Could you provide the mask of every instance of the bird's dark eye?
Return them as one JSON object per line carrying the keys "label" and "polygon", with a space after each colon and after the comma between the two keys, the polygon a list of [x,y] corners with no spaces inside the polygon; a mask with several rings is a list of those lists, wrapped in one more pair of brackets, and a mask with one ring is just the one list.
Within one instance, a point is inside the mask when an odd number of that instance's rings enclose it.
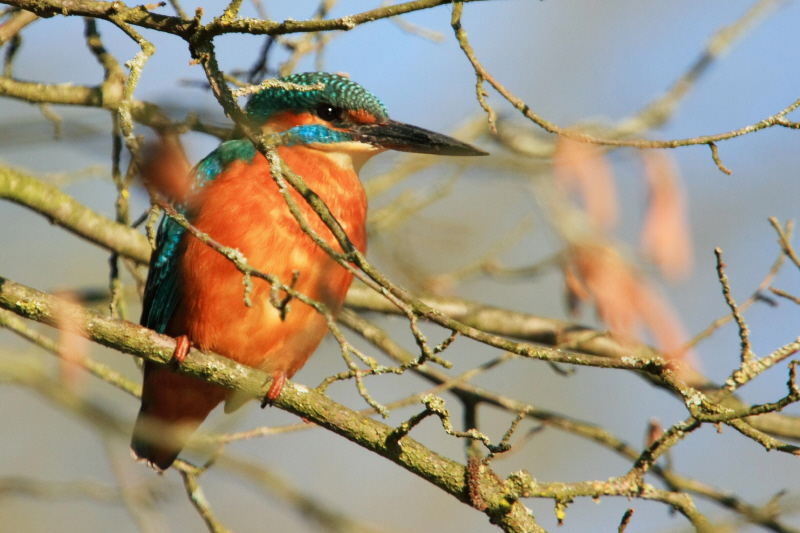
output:
{"label": "bird's dark eye", "polygon": [[322,119],[328,121],[335,121],[340,119],[342,115],[342,109],[334,106],[326,102],[322,102],[317,106],[315,111],[317,116]]}

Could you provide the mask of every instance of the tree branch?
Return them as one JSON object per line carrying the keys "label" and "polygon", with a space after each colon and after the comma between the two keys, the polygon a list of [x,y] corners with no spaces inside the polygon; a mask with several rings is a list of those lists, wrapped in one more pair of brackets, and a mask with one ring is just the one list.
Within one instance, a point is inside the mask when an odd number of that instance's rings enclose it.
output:
{"label": "tree branch", "polygon": [[[550,346],[571,346],[573,350],[598,357],[618,361],[625,357],[651,357],[657,352],[644,345],[623,345],[607,335],[598,335],[597,331],[554,319],[549,319],[452,298],[426,298],[422,301],[439,316],[459,321],[471,329],[506,337],[515,338]],[[144,264],[149,263],[150,247],[146,238],[135,230],[114,222],[90,210],[56,188],[8,167],[0,166],[0,196],[35,210],[75,234],[109,250]],[[768,413],[745,419],[754,428],[778,437],[800,440],[800,420],[793,416],[774,413]],[[391,314],[402,314],[401,310],[381,295],[363,286],[352,286],[345,304],[352,308]],[[721,388],[696,370],[687,367],[682,377],[689,386],[709,394]],[[732,396],[721,405],[738,410],[747,409],[748,405]],[[658,376],[648,372],[639,374],[657,386],[665,387]],[[573,362],[563,355],[559,362]],[[603,359],[591,359],[590,365]]]}
{"label": "tree branch", "polygon": [[[55,15],[92,17],[111,21],[112,18],[133,25],[179,36],[187,40],[201,40],[228,33],[247,33],[253,35],[281,35],[285,34],[341,30],[348,31],[362,24],[443,5],[451,4],[451,0],[419,0],[393,5],[388,5],[364,12],[335,19],[326,19],[299,21],[288,19],[282,22],[244,18],[220,16],[205,26],[197,24],[197,19],[190,20],[152,13],[144,6],[129,7],[121,1],[112,2],[79,0],[0,0],[1,3],[21,8],[43,17],[51,17]],[[469,2],[482,0],[463,0]]]}
{"label": "tree branch", "polygon": [[[465,503],[470,504],[466,482],[466,470],[463,465],[439,455],[407,436],[395,440],[393,428],[353,411],[314,391],[287,381],[281,395],[274,403],[277,407],[302,417],[342,436],[364,448],[373,451],[426,480]],[[0,277],[0,306],[24,317],[53,326],[56,325],[55,308],[84,331],[88,339],[103,345],[156,363],[169,364],[175,349],[175,340],[127,321],[102,316],[49,295]],[[271,377],[264,372],[250,368],[218,355],[191,349],[184,362],[176,370],[228,388],[239,390],[259,398],[264,398]],[[486,514],[510,532],[542,531],[530,513],[500,481],[490,476],[481,479],[482,494],[487,503]]]}
{"label": "tree branch", "polygon": [[144,264],[148,263],[151,250],[147,239],[134,229],[112,221],[88,208],[62,192],[57,188],[9,167],[0,165],[0,197],[29,208],[45,216],[51,223],[59,225],[76,235],[108,250],[116,252],[123,256]]}
{"label": "tree branch", "polygon": [[[495,334],[550,346],[568,345],[572,350],[610,359],[620,359],[634,356],[645,357],[656,352],[653,348],[637,343],[623,344],[611,337],[595,330],[567,322],[494,307],[457,298],[426,297],[422,300],[437,312],[477,329]],[[766,413],[761,415],[744,419],[747,423],[764,432],[784,438],[800,440],[800,419],[794,416],[776,413]],[[348,293],[346,304],[349,308],[390,314],[402,314],[399,310],[384,298],[366,287],[354,285]],[[687,367],[682,370],[682,380],[687,386],[709,394],[720,391],[721,387],[693,368]],[[733,409],[746,409],[750,406],[734,396],[730,396],[722,402],[722,406]],[[648,372],[639,372],[641,376],[656,386],[665,387],[658,375]]]}

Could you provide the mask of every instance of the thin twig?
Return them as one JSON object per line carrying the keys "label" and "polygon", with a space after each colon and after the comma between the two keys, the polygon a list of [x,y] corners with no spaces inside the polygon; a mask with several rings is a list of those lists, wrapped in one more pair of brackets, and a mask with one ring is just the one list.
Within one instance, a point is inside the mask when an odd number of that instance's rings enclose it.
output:
{"label": "thin twig", "polygon": [[716,247],[715,252],[718,278],[722,286],[723,295],[731,311],[738,326],[741,346],[741,358],[742,364],[752,361],[754,357],[749,338],[749,329],[732,296],[728,279],[724,271],[725,265],[722,261],[722,250]]}
{"label": "thin twig", "polygon": [[187,495],[200,516],[206,524],[208,530],[212,533],[228,533],[229,530],[225,528],[213,514],[203,491],[197,481],[197,469],[182,460],[175,461],[175,467],[179,472],[182,478]]}

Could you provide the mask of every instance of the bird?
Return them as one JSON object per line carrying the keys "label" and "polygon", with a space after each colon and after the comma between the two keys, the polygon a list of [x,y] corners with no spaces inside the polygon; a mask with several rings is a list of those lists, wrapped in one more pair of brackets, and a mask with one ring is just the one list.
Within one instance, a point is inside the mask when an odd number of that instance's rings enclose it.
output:
{"label": "bird", "polygon": [[[325,318],[310,306],[298,303],[280,311],[271,301],[269,282],[253,278],[249,304],[245,303],[243,275],[231,261],[190,234],[172,216],[164,215],[160,222],[144,292],[141,325],[178,339],[172,363],[181,364],[190,347],[211,351],[272,375],[272,382],[265,401],[277,400],[285,381],[302,368],[328,331]],[[390,119],[384,104],[370,92],[345,76],[320,71],[283,76],[278,84],[267,84],[250,98],[244,109],[248,121],[265,134],[283,133],[283,144],[276,149],[279,156],[322,199],[358,250],[366,253],[367,197],[358,175],[365,161],[386,150],[455,156],[487,155],[484,151],[454,138]],[[238,249],[252,267],[275,276],[287,285],[292,281],[296,291],[324,304],[334,317],[341,309],[353,275],[328,255],[299,225],[271,174],[268,161],[247,137],[223,142],[189,172],[189,191],[176,208],[192,225],[226,247]],[[228,413],[245,402],[230,390],[175,371],[174,366],[145,361],[141,404],[130,445],[134,457],[161,472],[170,467],[200,424],[223,400]],[[311,230],[337,250],[342,251],[329,229],[296,191],[290,191]]]}

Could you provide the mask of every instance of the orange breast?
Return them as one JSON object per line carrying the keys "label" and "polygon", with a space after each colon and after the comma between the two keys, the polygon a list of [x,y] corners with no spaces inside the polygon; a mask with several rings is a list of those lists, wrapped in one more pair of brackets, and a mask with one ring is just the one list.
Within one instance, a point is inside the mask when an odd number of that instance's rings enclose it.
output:
{"label": "orange breast", "polygon": [[[264,280],[253,278],[252,307],[245,306],[243,276],[230,261],[192,236],[187,236],[187,248],[178,268],[182,284],[182,298],[167,330],[171,336],[186,334],[199,348],[215,351],[239,362],[268,372],[283,371],[290,377],[301,368],[328,330],[324,318],[312,308],[294,299],[284,320],[270,301],[270,285]],[[334,261],[304,233],[290,211],[271,176],[265,159],[258,153],[252,163],[236,162],[201,190],[194,225],[222,244],[241,251],[250,265],[265,273],[274,274],[288,286],[296,270],[299,274],[295,287],[300,292],[325,304],[335,315],[340,310],[353,276]],[[322,154],[306,147],[279,147],[280,156],[326,203],[357,248],[364,252],[366,245],[365,225],[367,205],[365,194],[354,171],[336,166]],[[329,230],[302,198],[292,190],[296,202],[314,231],[337,249],[341,250]]]}

